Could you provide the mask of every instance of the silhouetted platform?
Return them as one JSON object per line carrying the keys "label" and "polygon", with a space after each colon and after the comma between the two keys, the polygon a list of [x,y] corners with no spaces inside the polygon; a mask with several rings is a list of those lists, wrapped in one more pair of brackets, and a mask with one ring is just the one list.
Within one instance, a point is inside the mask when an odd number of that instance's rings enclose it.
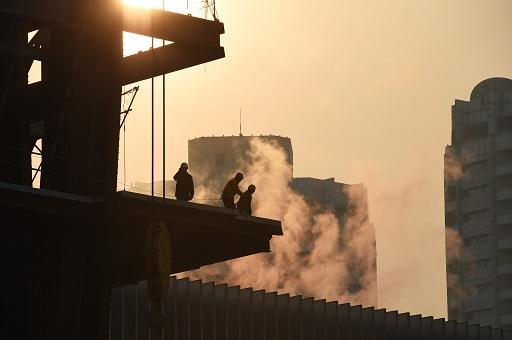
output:
{"label": "silhouetted platform", "polygon": [[146,249],[145,244],[146,234],[151,221],[163,221],[167,223],[171,240],[172,261],[171,272],[175,273],[195,269],[205,265],[258,253],[270,251],[269,242],[273,235],[282,235],[281,222],[264,218],[240,216],[236,211],[220,207],[184,202],[122,191],[117,193],[111,202],[78,195],[69,194],[47,190],[42,190],[0,182],[0,206],[9,209],[10,213],[21,217],[28,216],[41,222],[40,227],[52,229],[56,220],[67,219],[69,233],[76,232],[78,238],[80,228],[96,225],[110,221],[113,225],[110,231],[105,231],[105,237],[111,237],[112,285],[117,286],[145,280]]}
{"label": "silhouetted platform", "polygon": [[144,279],[145,248],[143,242],[148,226],[151,220],[167,221],[171,237],[172,263],[171,269],[173,273],[196,269],[205,265],[262,252],[270,251],[269,242],[273,235],[282,235],[281,222],[264,218],[239,216],[236,211],[225,208],[166,199],[129,192],[117,192],[116,211],[119,222],[115,225],[119,228],[113,233],[120,238],[113,238],[113,244],[117,249],[114,255],[113,280],[115,286],[124,284],[128,281],[136,282]]}

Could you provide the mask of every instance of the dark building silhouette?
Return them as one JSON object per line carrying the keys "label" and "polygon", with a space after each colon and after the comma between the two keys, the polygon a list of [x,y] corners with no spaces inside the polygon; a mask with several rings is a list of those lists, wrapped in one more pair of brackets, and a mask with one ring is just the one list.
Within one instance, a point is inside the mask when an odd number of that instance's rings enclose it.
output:
{"label": "dark building silhouette", "polygon": [[[7,339],[108,339],[110,293],[112,288],[148,279],[155,286],[155,277],[168,277],[169,273],[193,269],[205,265],[269,250],[269,239],[282,232],[279,221],[249,217],[241,220],[236,213],[225,209],[116,191],[119,143],[121,87],[128,84],[225,57],[219,36],[225,32],[222,23],[159,10],[134,8],[116,0],[5,0],[0,2],[0,212],[4,221],[0,243],[2,272],[1,337]],[[173,43],[123,58],[123,31],[164,39]],[[36,171],[40,174],[40,189],[32,187],[31,151],[38,139],[42,148],[37,152],[42,160]],[[28,84],[27,73],[35,60],[42,63],[41,81]],[[36,30],[36,34],[27,42],[28,32]],[[158,326],[152,329],[158,335]]]}
{"label": "dark building silhouette", "polygon": [[[429,316],[415,315],[332,301],[318,300],[308,297],[281,294],[237,286],[217,285],[213,282],[190,281],[186,278],[180,280],[173,277],[170,282],[169,292],[165,307],[170,316],[165,323],[164,340],[191,339],[241,340],[250,339],[320,339],[324,340],[377,339],[400,340],[404,339],[425,340],[455,339],[466,340],[499,340],[512,339],[512,330],[504,331],[500,328],[482,327],[476,324],[469,325],[465,322],[447,321]],[[114,289],[112,297],[111,340],[137,339],[142,340],[149,339],[145,315],[148,311],[147,300],[147,291],[143,283]]]}
{"label": "dark building silhouette", "polygon": [[[452,108],[452,142],[445,148],[445,227],[455,230],[455,233],[448,230],[447,245],[447,262],[449,318],[474,323],[511,327],[512,323],[512,79],[492,78],[483,81],[474,88],[468,101],[456,100]],[[456,234],[460,237],[459,241],[462,247],[461,255],[456,252]]]}

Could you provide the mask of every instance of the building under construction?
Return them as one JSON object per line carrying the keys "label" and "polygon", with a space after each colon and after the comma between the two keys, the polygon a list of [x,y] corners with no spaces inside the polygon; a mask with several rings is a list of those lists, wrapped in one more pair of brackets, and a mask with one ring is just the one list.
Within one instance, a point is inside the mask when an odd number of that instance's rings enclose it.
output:
{"label": "building under construction", "polygon": [[[197,305],[205,314],[189,313],[190,305],[167,307],[170,296],[188,299],[189,294],[177,289],[174,279],[169,281],[169,274],[198,268],[204,265],[270,250],[269,239],[282,233],[280,222],[262,218],[242,217],[227,209],[125,192],[116,192],[119,141],[121,89],[124,85],[225,57],[219,40],[225,26],[217,20],[206,20],[155,9],[140,9],[124,5],[118,0],[1,0],[0,8],[0,211],[4,221],[1,240],[2,298],[1,337],[7,339],[107,339],[112,336],[110,319],[120,315],[110,308],[112,288],[147,281],[143,316],[149,339],[157,339],[171,336],[164,323],[179,316],[188,329],[203,329],[203,338],[227,338],[212,332],[221,316],[205,304]],[[434,339],[493,339],[512,338],[498,329],[468,327],[439,323]],[[122,57],[123,30],[169,41],[173,43],[127,57]],[[350,323],[352,331],[343,339],[366,338],[365,329],[381,339],[386,332],[367,323],[368,316],[359,318],[350,313]],[[42,63],[41,81],[28,85],[26,74],[35,60]],[[418,324],[418,319],[397,317],[397,325],[408,328]],[[240,329],[246,334],[260,325],[241,318]],[[31,161],[32,152],[41,156],[41,164],[33,169]],[[33,170],[40,175],[40,188],[32,188]],[[386,338],[409,338],[399,331]],[[299,310],[304,320],[317,315]],[[138,332],[121,333],[121,338],[138,336]],[[37,30],[28,43],[26,34]],[[256,299],[249,299],[249,306],[256,306]],[[326,312],[327,320],[334,320],[331,312]],[[205,288],[199,296],[209,297]],[[211,313],[215,320],[202,317]],[[42,147],[33,149],[39,139]],[[340,327],[349,327],[340,321]]]}
{"label": "building under construction", "polygon": [[[2,309],[2,339],[107,339],[109,335],[109,315],[110,293],[113,287],[149,279],[154,337],[160,334],[161,304],[169,274],[199,267],[203,265],[269,250],[269,239],[282,233],[280,222],[257,218],[241,218],[230,210],[116,191],[119,140],[121,89],[124,85],[225,57],[219,36],[224,33],[224,25],[216,20],[206,20],[161,10],[136,8],[124,5],[119,0],[4,0],[0,5],[0,210],[4,221],[1,241],[3,280]],[[123,31],[164,39],[173,43],[127,57],[123,57]],[[34,60],[42,62],[41,81],[28,85],[27,74]],[[40,174],[40,188],[32,188],[32,171]],[[41,156],[41,163],[36,169],[31,163],[32,152]],[[27,34],[36,30],[36,34],[27,43]],[[39,139],[42,147],[32,150]]]}

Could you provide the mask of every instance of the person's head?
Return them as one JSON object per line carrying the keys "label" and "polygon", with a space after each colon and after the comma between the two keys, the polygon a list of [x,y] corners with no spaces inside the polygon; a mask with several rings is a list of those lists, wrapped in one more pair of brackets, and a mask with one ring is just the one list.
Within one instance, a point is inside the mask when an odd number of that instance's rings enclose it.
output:
{"label": "person's head", "polygon": [[248,191],[248,192],[252,194],[254,193],[256,189],[255,185],[251,184],[250,186],[249,184]]}
{"label": "person's head", "polygon": [[186,162],[182,162],[184,163],[181,163],[180,168],[180,170],[188,170],[188,164]]}
{"label": "person's head", "polygon": [[241,182],[243,178],[243,174],[242,173],[238,173],[235,175],[235,179],[239,182]]}

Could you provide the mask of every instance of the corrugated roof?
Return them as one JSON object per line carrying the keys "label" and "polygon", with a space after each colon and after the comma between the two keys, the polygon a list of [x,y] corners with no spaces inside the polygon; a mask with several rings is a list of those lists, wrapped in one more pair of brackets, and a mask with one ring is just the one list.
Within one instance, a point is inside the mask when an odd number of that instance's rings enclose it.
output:
{"label": "corrugated roof", "polygon": [[[512,339],[512,330],[504,330],[500,328],[482,327],[477,324],[472,325],[425,316],[347,304],[334,301],[316,300],[312,298],[245,288],[223,284],[206,283],[171,277],[169,289],[169,299],[165,303],[165,339],[294,339],[320,339],[324,340],[375,339],[400,340],[404,339],[441,340],[465,340],[499,340]],[[111,307],[111,340],[131,339],[148,340],[148,332],[146,316],[148,312],[147,290],[145,283],[113,289]]]}

